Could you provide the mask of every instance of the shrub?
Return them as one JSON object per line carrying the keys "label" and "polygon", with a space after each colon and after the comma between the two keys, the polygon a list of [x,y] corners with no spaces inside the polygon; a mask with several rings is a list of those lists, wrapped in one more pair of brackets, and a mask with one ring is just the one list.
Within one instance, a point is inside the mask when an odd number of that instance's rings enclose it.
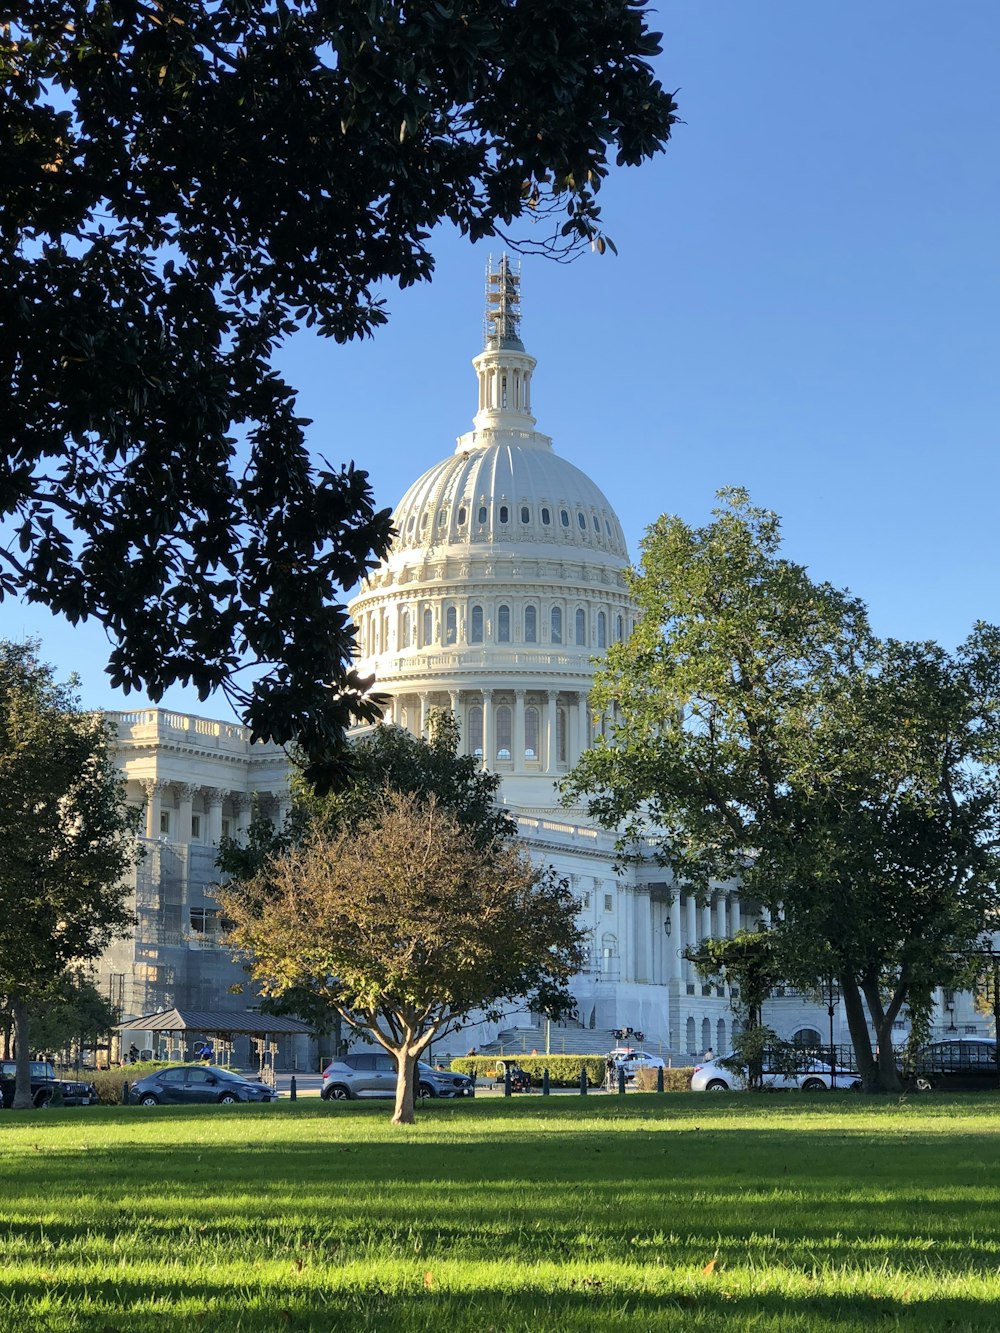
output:
{"label": "shrub", "polygon": [[[665,1092],[689,1091],[690,1087],[690,1082],[693,1071],[692,1067],[663,1068],[663,1083]],[[655,1068],[641,1067],[636,1071],[635,1084],[637,1090],[645,1092],[652,1092],[657,1090],[658,1080],[657,1076],[659,1071]]]}
{"label": "shrub", "polygon": [[502,1066],[508,1062],[516,1062],[530,1077],[533,1086],[541,1086],[544,1070],[548,1067],[551,1086],[570,1087],[579,1085],[582,1066],[587,1070],[588,1086],[601,1086],[605,1075],[605,1058],[598,1055],[514,1055],[462,1057],[452,1060],[451,1069],[456,1072],[490,1080],[502,1079]]}

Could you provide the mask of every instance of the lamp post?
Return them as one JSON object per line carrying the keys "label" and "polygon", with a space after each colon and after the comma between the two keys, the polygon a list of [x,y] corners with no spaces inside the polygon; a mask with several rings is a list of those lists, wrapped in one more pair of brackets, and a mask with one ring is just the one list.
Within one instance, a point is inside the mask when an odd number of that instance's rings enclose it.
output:
{"label": "lamp post", "polygon": [[831,1087],[832,1091],[836,1089],[836,1053],[834,1037],[835,993],[834,988],[835,982],[832,974],[827,978],[828,988],[828,1004],[827,1009],[829,1022]]}

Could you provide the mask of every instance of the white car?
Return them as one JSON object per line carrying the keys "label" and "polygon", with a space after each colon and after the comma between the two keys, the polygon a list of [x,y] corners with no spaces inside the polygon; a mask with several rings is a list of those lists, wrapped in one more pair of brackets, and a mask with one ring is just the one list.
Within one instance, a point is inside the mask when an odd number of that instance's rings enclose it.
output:
{"label": "white car", "polygon": [[632,1080],[639,1068],[647,1068],[654,1069],[666,1067],[663,1059],[644,1051],[631,1048],[622,1048],[618,1047],[609,1053],[609,1058],[613,1059],[617,1068],[624,1068],[627,1078]]}
{"label": "white car", "polygon": [[[806,1092],[829,1091],[833,1085],[838,1090],[858,1089],[861,1085],[857,1072],[837,1069],[835,1085],[832,1081],[829,1067],[814,1060],[805,1061],[806,1067],[792,1076],[766,1070],[763,1077],[765,1087],[783,1090],[800,1090]],[[695,1066],[691,1081],[691,1091],[723,1092],[746,1089],[746,1083],[740,1076],[722,1065],[719,1059],[712,1059]]]}

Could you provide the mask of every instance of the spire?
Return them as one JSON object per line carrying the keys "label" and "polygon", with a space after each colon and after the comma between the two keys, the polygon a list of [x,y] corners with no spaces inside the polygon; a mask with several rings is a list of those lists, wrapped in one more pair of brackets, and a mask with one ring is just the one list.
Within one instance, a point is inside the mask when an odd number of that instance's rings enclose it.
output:
{"label": "spire", "polygon": [[484,350],[524,350],[519,334],[520,318],[520,272],[513,272],[505,252],[500,259],[498,268],[494,270],[491,256],[487,266],[486,301]]}

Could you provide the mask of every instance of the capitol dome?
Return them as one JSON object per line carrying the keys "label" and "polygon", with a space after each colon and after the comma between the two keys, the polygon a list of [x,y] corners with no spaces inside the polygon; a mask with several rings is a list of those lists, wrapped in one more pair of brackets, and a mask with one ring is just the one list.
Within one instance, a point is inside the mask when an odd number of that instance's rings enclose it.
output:
{"label": "capitol dome", "polygon": [[428,470],[408,488],[392,515],[396,534],[389,555],[365,582],[349,608],[356,627],[359,670],[375,675],[375,689],[391,699],[387,718],[422,735],[430,709],[451,709],[458,719],[465,748],[503,776],[507,798],[529,800],[530,778],[551,778],[571,768],[603,723],[589,714],[588,698],[597,658],[635,626],[635,608],[626,589],[627,550],[620,522],[598,485],[553,450],[551,438],[536,430],[531,408],[531,380],[536,364],[519,337],[519,279],[504,258],[488,278],[486,347],[474,361],[480,395],[472,431],[459,438],[455,452]]}

